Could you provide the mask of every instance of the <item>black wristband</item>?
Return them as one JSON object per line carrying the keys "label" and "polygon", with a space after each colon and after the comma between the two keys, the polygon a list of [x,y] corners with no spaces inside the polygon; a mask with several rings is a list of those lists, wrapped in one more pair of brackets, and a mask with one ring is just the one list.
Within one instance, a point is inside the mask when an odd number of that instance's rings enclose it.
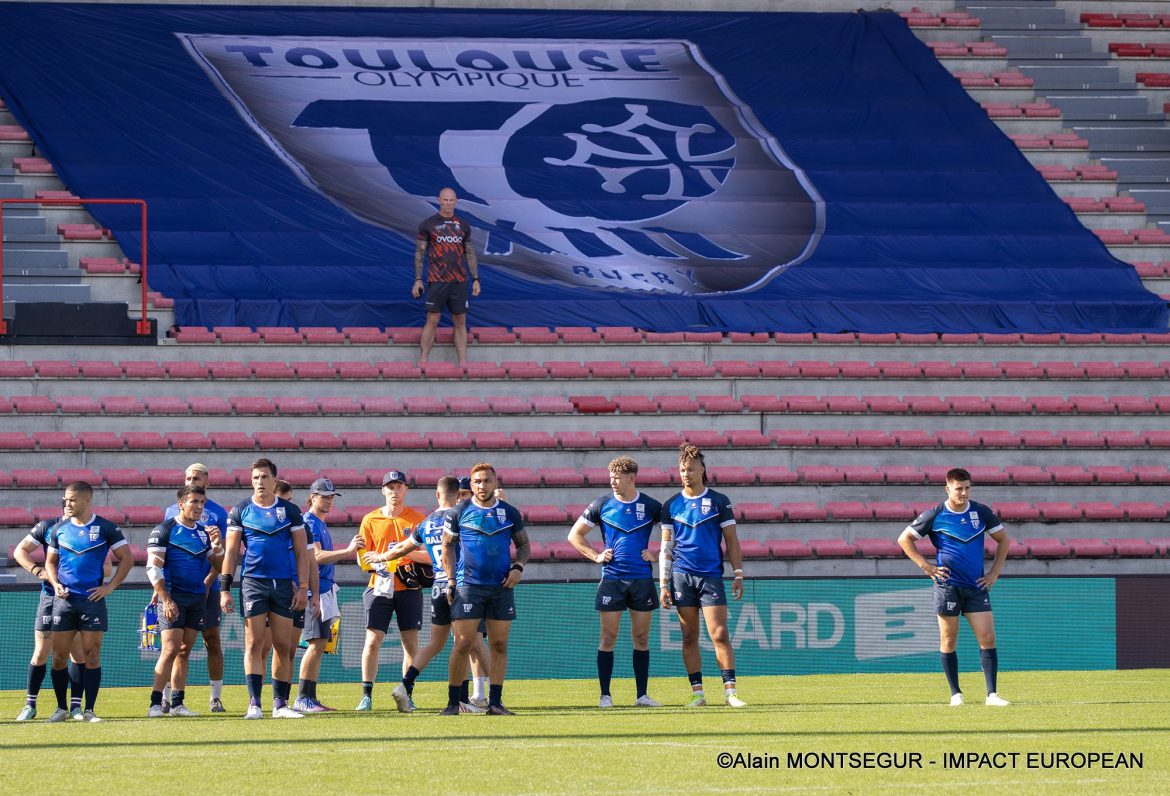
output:
{"label": "black wristband", "polygon": [[230,574],[223,574],[219,576],[220,589],[224,591],[229,591],[233,582],[233,576]]}
{"label": "black wristband", "polygon": [[522,573],[524,570],[524,566],[519,563],[513,563],[511,566],[509,571],[516,570]]}

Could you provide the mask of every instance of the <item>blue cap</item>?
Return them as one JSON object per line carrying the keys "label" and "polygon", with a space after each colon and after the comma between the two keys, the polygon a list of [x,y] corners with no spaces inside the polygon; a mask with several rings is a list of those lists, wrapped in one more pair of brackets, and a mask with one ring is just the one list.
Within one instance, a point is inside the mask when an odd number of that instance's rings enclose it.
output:
{"label": "blue cap", "polygon": [[404,471],[394,470],[390,470],[385,473],[382,480],[382,486],[394,482],[400,482],[404,484],[408,484],[407,476]]}
{"label": "blue cap", "polygon": [[469,476],[459,477],[459,489],[462,491],[471,491],[471,480]]}

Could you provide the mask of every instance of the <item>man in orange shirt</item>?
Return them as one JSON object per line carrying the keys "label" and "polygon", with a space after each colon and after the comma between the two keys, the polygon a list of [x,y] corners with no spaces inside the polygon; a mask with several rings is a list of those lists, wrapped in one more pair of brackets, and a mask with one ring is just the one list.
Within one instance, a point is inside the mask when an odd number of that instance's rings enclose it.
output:
{"label": "man in orange shirt", "polygon": [[[366,548],[358,554],[358,562],[364,570],[371,571],[370,583],[363,596],[367,629],[362,656],[363,697],[355,710],[372,711],[372,692],[379,668],[380,649],[392,617],[396,615],[404,655],[403,672],[412,665],[418,646],[418,634],[422,624],[422,592],[419,588],[410,589],[394,575],[400,560],[385,561],[383,554],[392,547],[410,536],[413,528],[425,521],[425,514],[406,506],[407,476],[400,470],[390,470],[384,476],[381,490],[386,501],[384,506],[369,513],[362,519],[359,534]],[[429,557],[424,550],[409,555],[413,559],[429,562]]]}

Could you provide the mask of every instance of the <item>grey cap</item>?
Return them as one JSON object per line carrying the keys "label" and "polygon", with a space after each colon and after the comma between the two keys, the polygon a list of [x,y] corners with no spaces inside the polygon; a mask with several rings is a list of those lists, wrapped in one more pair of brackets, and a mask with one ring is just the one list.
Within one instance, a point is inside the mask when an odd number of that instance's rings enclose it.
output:
{"label": "grey cap", "polygon": [[325,478],[319,478],[313,482],[310,488],[310,494],[315,494],[321,496],[339,496],[342,494],[335,490],[334,484],[331,479]]}
{"label": "grey cap", "polygon": [[390,470],[385,473],[382,480],[382,485],[385,486],[385,485],[396,481],[404,484],[408,484],[406,472],[398,470]]}

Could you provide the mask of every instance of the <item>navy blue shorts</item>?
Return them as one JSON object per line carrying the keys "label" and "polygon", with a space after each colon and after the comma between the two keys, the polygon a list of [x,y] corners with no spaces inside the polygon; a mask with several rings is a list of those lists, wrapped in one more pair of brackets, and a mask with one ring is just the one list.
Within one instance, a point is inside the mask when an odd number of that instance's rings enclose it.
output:
{"label": "navy blue shorts", "polygon": [[247,576],[242,579],[241,588],[241,603],[244,617],[249,618],[272,613],[285,618],[292,619],[294,613],[292,609],[293,581],[289,579],[256,578]]}
{"label": "navy blue shorts", "polygon": [[445,589],[445,584],[435,583],[431,589],[431,603],[430,624],[437,626],[446,626],[451,624],[451,606],[447,599]]}
{"label": "navy blue shorts", "polygon": [[55,595],[41,591],[36,614],[34,621],[34,630],[38,632],[43,632],[47,633],[53,631],[53,607]]}
{"label": "navy blue shorts", "polygon": [[213,588],[208,593],[206,598],[203,630],[217,628],[221,625],[222,611],[220,604],[220,597],[221,591],[217,588]]}
{"label": "navy blue shorts", "polygon": [[936,613],[941,616],[958,616],[962,614],[966,614],[992,611],[989,590],[956,585],[934,583],[933,588],[933,594],[934,606]]}
{"label": "navy blue shorts", "polygon": [[371,588],[367,588],[363,595],[363,603],[366,613],[366,628],[384,633],[388,631],[391,618],[396,616],[399,631],[420,630],[422,625],[422,589],[409,589],[394,592],[392,597],[388,595],[376,595]]}
{"label": "navy blue shorts", "polygon": [[645,612],[656,610],[659,606],[659,598],[653,578],[631,580],[611,579],[604,579],[599,582],[595,600],[595,610],[602,612],[618,612],[626,610]]}
{"label": "navy blue shorts", "polygon": [[468,312],[469,304],[469,290],[467,281],[461,282],[434,282],[427,285],[424,301],[426,311],[430,313],[441,312],[445,309],[452,315],[464,314]]}
{"label": "navy blue shorts", "polygon": [[514,590],[498,585],[463,584],[456,593],[451,608],[451,616],[453,620],[479,619],[506,621],[515,620]]}
{"label": "navy blue shorts", "polygon": [[724,583],[721,577],[715,577],[696,575],[675,570],[671,572],[672,578],[672,594],[674,605],[678,607],[703,607],[727,605]]}
{"label": "navy blue shorts", "polygon": [[53,631],[106,631],[108,623],[107,605],[105,600],[90,601],[87,596],[76,596],[72,595],[66,598],[54,597],[52,618]]}
{"label": "navy blue shorts", "polygon": [[192,629],[202,631],[205,627],[205,623],[207,599],[205,595],[176,593],[170,596],[178,608],[178,613],[174,621],[168,621],[164,616],[161,607],[157,609],[159,631],[179,629]]}

